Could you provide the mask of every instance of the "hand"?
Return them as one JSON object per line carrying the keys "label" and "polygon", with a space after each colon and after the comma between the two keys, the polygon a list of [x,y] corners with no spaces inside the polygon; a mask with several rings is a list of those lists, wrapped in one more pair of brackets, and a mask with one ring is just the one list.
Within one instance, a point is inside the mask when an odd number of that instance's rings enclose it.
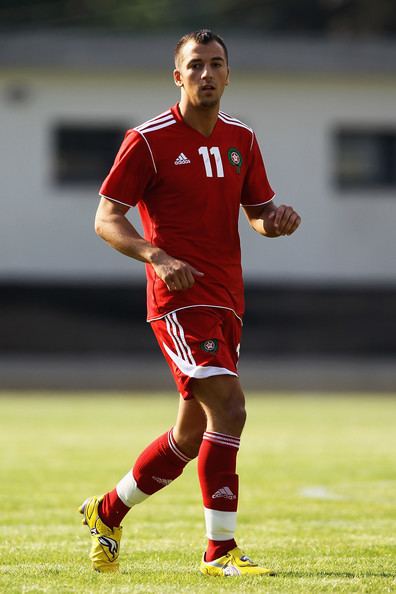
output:
{"label": "hand", "polygon": [[189,264],[181,260],[176,259],[162,251],[151,263],[157,276],[165,283],[169,291],[171,292],[189,289],[194,285],[196,276],[203,276],[205,275]]}
{"label": "hand", "polygon": [[276,237],[293,234],[301,223],[301,218],[291,206],[281,205],[270,212],[269,212],[264,221],[264,225],[267,237]]}

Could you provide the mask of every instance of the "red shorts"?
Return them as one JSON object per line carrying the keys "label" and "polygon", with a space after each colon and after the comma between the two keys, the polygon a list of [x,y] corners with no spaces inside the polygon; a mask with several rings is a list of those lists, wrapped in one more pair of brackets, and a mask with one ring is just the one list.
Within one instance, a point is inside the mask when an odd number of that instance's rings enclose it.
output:
{"label": "red shorts", "polygon": [[172,312],[157,320],[152,321],[151,325],[160,347],[170,368],[179,392],[184,399],[193,399],[190,383],[192,378],[201,379],[217,375],[227,375],[238,376],[237,369],[242,322],[230,309],[201,306],[196,306]]}

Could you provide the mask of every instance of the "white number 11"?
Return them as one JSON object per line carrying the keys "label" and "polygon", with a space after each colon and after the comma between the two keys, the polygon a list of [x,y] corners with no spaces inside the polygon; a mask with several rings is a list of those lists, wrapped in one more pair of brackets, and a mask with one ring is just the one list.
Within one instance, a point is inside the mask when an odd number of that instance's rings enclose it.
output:
{"label": "white number 11", "polygon": [[219,147],[212,147],[209,151],[207,146],[203,146],[198,149],[199,154],[202,156],[204,163],[206,175],[208,177],[213,177],[213,172],[212,168],[211,161],[209,154],[213,156],[215,160],[217,177],[224,177],[224,173],[222,161],[220,152]]}

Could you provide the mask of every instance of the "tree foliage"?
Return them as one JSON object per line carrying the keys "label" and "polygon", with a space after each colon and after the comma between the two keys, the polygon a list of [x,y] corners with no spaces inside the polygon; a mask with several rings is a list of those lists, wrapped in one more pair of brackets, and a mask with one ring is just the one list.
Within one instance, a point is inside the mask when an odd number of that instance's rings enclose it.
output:
{"label": "tree foliage", "polygon": [[232,30],[244,33],[248,32],[297,35],[304,34],[371,36],[388,36],[396,34],[396,0],[207,0],[191,2],[181,0],[0,0],[0,26],[3,30],[11,28],[15,29],[82,28],[120,32],[139,31],[161,32],[209,27],[219,31]]}

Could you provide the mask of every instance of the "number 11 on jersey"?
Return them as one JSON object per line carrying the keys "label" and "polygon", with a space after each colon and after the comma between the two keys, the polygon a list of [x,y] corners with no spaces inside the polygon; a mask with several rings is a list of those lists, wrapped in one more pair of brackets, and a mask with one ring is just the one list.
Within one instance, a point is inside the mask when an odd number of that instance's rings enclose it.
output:
{"label": "number 11 on jersey", "polygon": [[213,173],[210,155],[214,157],[216,168],[217,177],[224,177],[224,173],[222,161],[220,152],[219,147],[213,147],[209,149],[205,146],[203,146],[198,149],[198,153],[202,156],[204,163],[206,175],[208,177],[213,177]]}

